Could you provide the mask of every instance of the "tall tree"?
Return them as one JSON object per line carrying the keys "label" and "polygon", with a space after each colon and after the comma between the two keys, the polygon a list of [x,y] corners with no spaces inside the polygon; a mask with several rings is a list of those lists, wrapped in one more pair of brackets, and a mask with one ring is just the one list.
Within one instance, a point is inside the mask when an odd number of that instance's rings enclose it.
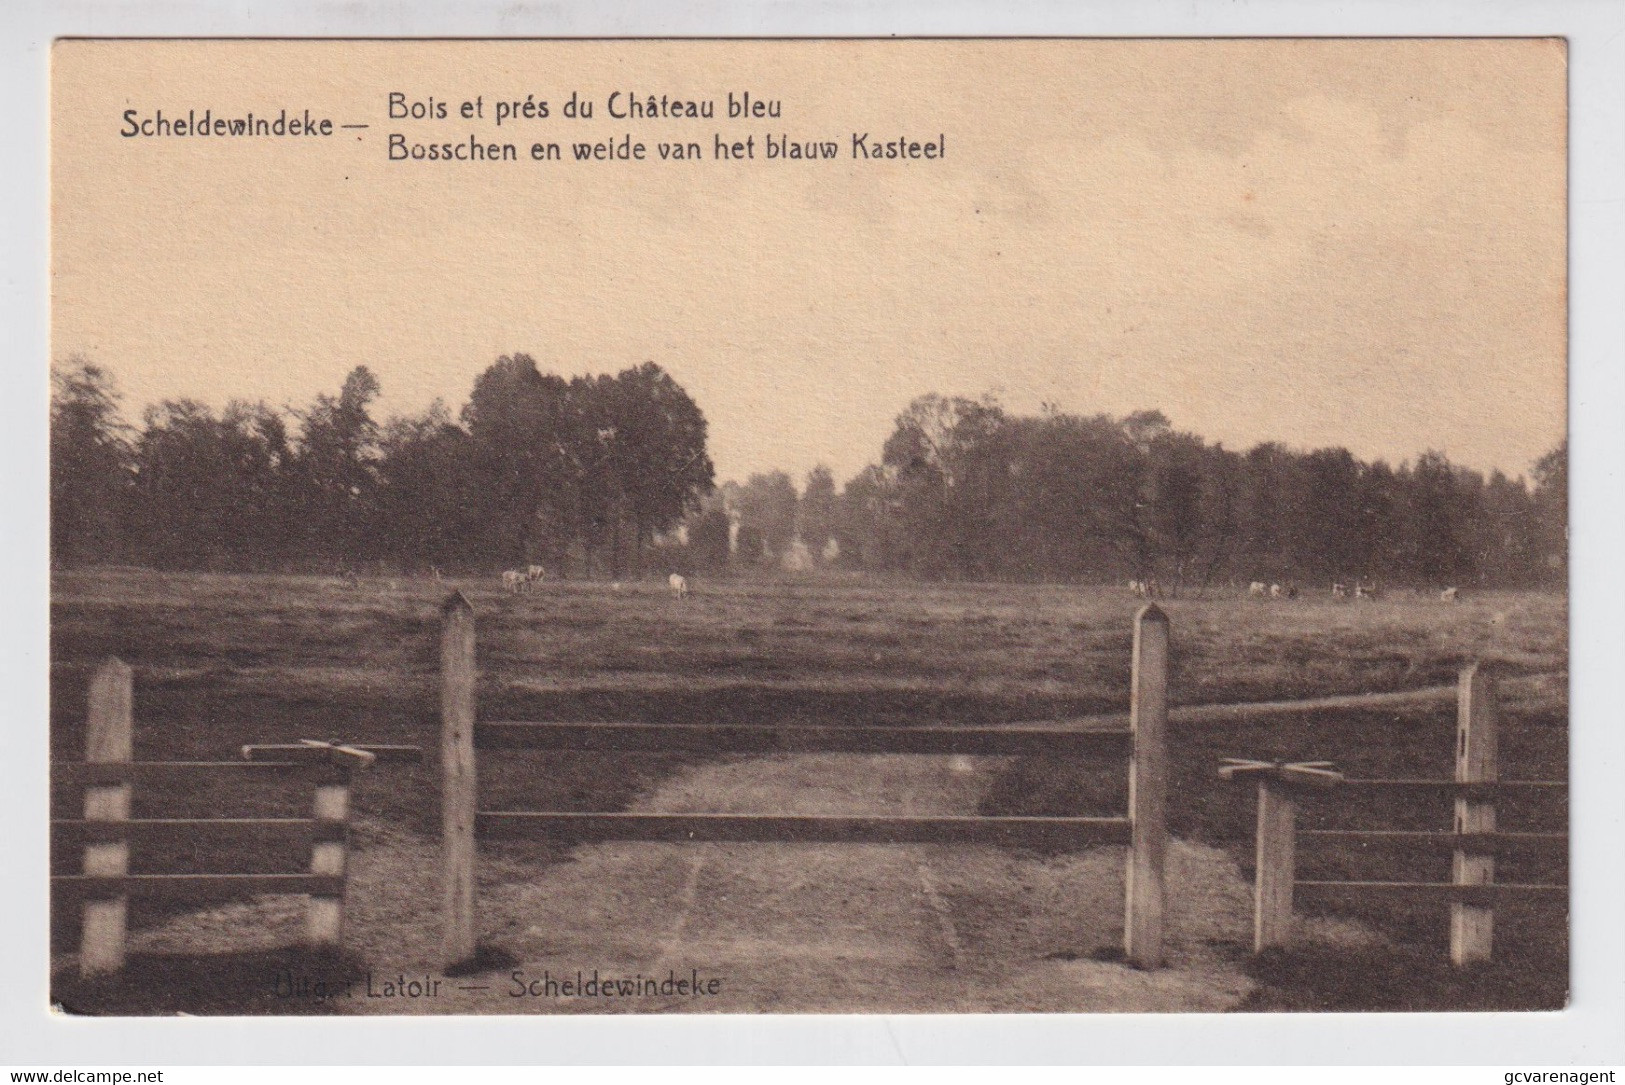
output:
{"label": "tall tree", "polygon": [[1306,549],[1300,540],[1302,523],[1292,512],[1303,505],[1297,460],[1291,451],[1279,443],[1267,442],[1251,448],[1242,458],[1240,575],[1245,579],[1275,581],[1303,573],[1293,566]]}
{"label": "tall tree", "polygon": [[798,507],[797,531],[815,560],[822,560],[827,546],[837,535],[837,496],[833,474],[828,466],[820,464],[808,473]]}
{"label": "tall tree", "polygon": [[689,549],[694,566],[705,571],[720,571],[727,567],[730,557],[731,522],[727,510],[720,501],[708,503],[691,519],[689,529]]}
{"label": "tall tree", "polygon": [[437,399],[422,415],[394,418],[385,426],[380,441],[380,481],[375,524],[390,558],[402,566],[480,567],[484,537],[480,480],[474,469],[476,461],[468,432],[452,421],[446,406]]}
{"label": "tall tree", "polygon": [[1358,563],[1348,568],[1329,570],[1327,575],[1338,581],[1357,579],[1373,581],[1389,580],[1409,576],[1401,560],[1406,534],[1404,521],[1406,502],[1404,492],[1405,480],[1383,460],[1361,466],[1356,484],[1355,551],[1359,556]]}
{"label": "tall tree", "polygon": [[1359,530],[1359,464],[1345,448],[1312,451],[1301,460],[1302,506],[1296,511],[1303,523],[1302,531],[1295,532],[1299,551],[1294,557],[1293,565],[1299,576],[1321,579],[1365,575],[1367,555]]}
{"label": "tall tree", "polygon": [[123,558],[123,527],[132,480],[129,429],[118,416],[119,395],[109,372],[79,357],[53,369],[50,430],[50,548],[52,564],[82,564]]}
{"label": "tall tree", "polygon": [[870,465],[846,483],[842,490],[837,513],[837,539],[844,564],[879,570],[900,568],[902,564],[900,549],[894,537],[899,528],[898,503],[894,479],[888,470],[878,465]]}
{"label": "tall tree", "polygon": [[770,563],[781,559],[795,537],[798,499],[794,484],[782,470],[751,475],[739,494],[740,533],[740,560],[751,563]]}
{"label": "tall tree", "polygon": [[1543,578],[1539,570],[1538,517],[1532,497],[1523,479],[1511,480],[1502,471],[1494,470],[1486,481],[1473,472],[1467,480],[1474,490],[1474,506],[1477,512],[1468,526],[1470,543],[1479,582],[1487,584],[1506,585],[1539,583]]}
{"label": "tall tree", "polygon": [[220,569],[266,568],[284,556],[285,492],[281,471],[288,455],[285,429],[280,418],[263,405],[233,401],[219,417],[199,401],[170,400],[147,409],[135,454],[136,480],[133,494],[141,514],[132,528],[143,560],[159,567]]}
{"label": "tall tree", "polygon": [[377,440],[380,431],[369,410],[380,391],[379,383],[366,366],[357,366],[348,374],[338,396],[321,394],[310,408],[300,414],[302,425],[292,463],[295,503],[306,555],[322,564],[350,564],[378,556],[376,538],[369,528],[377,484]]}
{"label": "tall tree", "polygon": [[1010,522],[1021,526],[1019,545],[1005,548],[1014,557],[1024,557],[1032,564],[1028,575],[1070,579],[1114,578],[1126,571],[1138,578],[1152,575],[1150,550],[1141,521],[1142,485],[1140,451],[1127,437],[1119,421],[1103,415],[1083,417],[1050,410],[1038,419],[1013,419],[1005,428],[1018,449],[1010,470],[1012,494]]}
{"label": "tall tree", "polygon": [[1205,445],[1194,435],[1164,430],[1147,443],[1142,490],[1145,530],[1153,551],[1153,567],[1163,571],[1158,580],[1178,594],[1188,579],[1200,579],[1203,555],[1210,551],[1214,540],[1204,521],[1204,489]]}
{"label": "tall tree", "polygon": [[478,476],[482,521],[488,525],[489,551],[506,565],[521,565],[546,553],[556,561],[569,539],[583,529],[582,519],[593,514],[580,506],[578,480],[583,473],[601,469],[596,462],[583,463],[575,408],[567,382],[556,376],[542,374],[529,354],[504,356],[477,377],[470,400],[463,410],[463,421],[472,442],[473,472]]}
{"label": "tall tree", "polygon": [[1567,443],[1566,439],[1535,463],[1533,470],[1535,484],[1534,505],[1540,523],[1537,561],[1542,567],[1543,579],[1560,583],[1566,581],[1568,572],[1569,494]]}
{"label": "tall tree", "polygon": [[1473,560],[1468,544],[1468,523],[1473,512],[1456,470],[1442,452],[1429,451],[1422,454],[1409,470],[1402,515],[1405,530],[1398,558],[1400,567],[1411,579],[1431,585],[1464,583],[1473,579]]}
{"label": "tall tree", "polygon": [[631,527],[636,563],[641,565],[643,548],[655,534],[669,530],[699,508],[699,498],[713,487],[714,468],[706,450],[707,424],[702,412],[682,387],[652,361],[640,366],[623,371],[602,389],[607,396],[608,462]]}
{"label": "tall tree", "polygon": [[998,469],[989,457],[1004,420],[1004,411],[991,396],[979,401],[932,394],[916,398],[896,420],[895,429],[882,448],[882,464],[891,472],[903,521],[901,539],[906,543],[908,567],[924,575],[974,574],[985,566],[995,520],[989,504]]}

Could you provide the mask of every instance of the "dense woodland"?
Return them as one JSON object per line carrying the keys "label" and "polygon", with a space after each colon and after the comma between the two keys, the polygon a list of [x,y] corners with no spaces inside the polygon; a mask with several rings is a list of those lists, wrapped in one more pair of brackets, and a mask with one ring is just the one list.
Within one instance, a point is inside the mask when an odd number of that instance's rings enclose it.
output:
{"label": "dense woodland", "polygon": [[372,411],[380,386],[365,366],[303,410],[235,402],[218,412],[188,399],[149,407],[137,428],[125,420],[110,373],[80,360],[54,371],[51,433],[52,559],[57,566],[123,563],[173,569],[477,574],[536,562],[563,577],[624,576],[646,569],[721,574],[752,569],[849,570],[928,578],[1088,581],[1154,579],[1169,593],[1256,579],[1308,585],[1334,580],[1390,585],[1560,586],[1566,578],[1567,470],[1563,445],[1531,466],[1531,480],[1465,470],[1432,451],[1399,466],[1359,460],[1342,448],[1301,451],[1270,443],[1237,452],[1176,429],[1155,410],[1118,418],[1045,411],[1034,417],[1009,414],[995,401],[923,395],[900,415],[876,462],[840,487],[828,468],[814,469],[800,486],[781,471],[715,487],[703,413],[683,389],[653,362],[609,376],[564,378],[542,373],[528,355],[502,357],[476,379],[468,402],[455,416],[439,402],[421,414],[378,421]]}
{"label": "dense woodland", "polygon": [[320,395],[307,409],[279,411],[260,403],[233,402],[218,414],[195,400],[165,401],[146,410],[139,429],[124,423],[109,373],[82,362],[52,373],[52,558],[59,565],[119,562],[175,569],[322,571],[481,571],[530,563],[618,571],[637,558],[657,534],[678,525],[714,487],[703,415],[683,389],[652,362],[614,375],[566,379],[541,373],[528,355],[501,358],[477,377],[468,402],[455,419],[438,401],[422,414],[378,422],[371,409],[381,387],[366,367],[353,369],[336,395]]}

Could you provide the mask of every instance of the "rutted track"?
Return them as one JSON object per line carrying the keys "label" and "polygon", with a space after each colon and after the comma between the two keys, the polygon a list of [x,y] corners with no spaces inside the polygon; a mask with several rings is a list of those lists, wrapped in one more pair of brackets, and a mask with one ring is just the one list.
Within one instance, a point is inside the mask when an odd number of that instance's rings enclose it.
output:
{"label": "rutted track", "polygon": [[[575,848],[564,862],[536,866],[496,859],[480,892],[480,940],[514,959],[481,975],[446,980],[439,998],[408,1001],[361,998],[334,1000],[335,1011],[400,1013],[1214,1011],[1235,1007],[1251,989],[1233,950],[1250,931],[1250,895],[1232,861],[1219,850],[1175,842],[1170,857],[1169,967],[1146,973],[1112,961],[1122,937],[1124,853],[1116,846],[1051,858],[994,849],[917,845],[604,844]],[[702,765],[679,774],[636,807],[653,811],[929,814],[974,813],[993,761],[943,757],[800,754]],[[354,942],[377,976],[436,972],[432,930],[403,938],[397,901],[434,896],[434,847],[386,832],[357,852],[352,883]],[[716,995],[623,997],[514,996],[516,970],[527,980],[691,976],[720,981]],[[251,928],[270,945],[297,935],[299,912],[287,900],[228,906],[231,926]],[[190,945],[188,931],[220,925],[207,912],[138,935],[143,949],[174,952]]]}

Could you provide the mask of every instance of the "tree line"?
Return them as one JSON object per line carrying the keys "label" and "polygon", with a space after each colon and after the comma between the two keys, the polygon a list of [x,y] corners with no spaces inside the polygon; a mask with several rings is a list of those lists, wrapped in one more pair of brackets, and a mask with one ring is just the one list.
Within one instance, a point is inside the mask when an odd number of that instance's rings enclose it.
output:
{"label": "tree line", "polygon": [[1567,576],[1567,444],[1531,465],[1531,480],[1465,469],[1432,451],[1397,466],[1358,459],[1345,449],[1294,450],[1273,442],[1237,452],[1175,428],[1161,412],[1085,416],[1047,407],[1036,416],[1009,413],[995,400],[922,395],[899,416],[876,461],[838,488],[829,468],[815,468],[799,486],[781,470],[715,486],[705,418],[690,396],[654,362],[605,375],[565,378],[541,372],[530,356],[514,353],[482,372],[456,417],[439,401],[419,414],[376,420],[377,379],[363,366],[301,410],[235,401],[219,411],[185,398],[150,406],[136,428],[123,421],[113,380],[105,369],[79,360],[54,370],[51,432],[52,558],[59,565],[120,562],[175,569],[482,572],[539,562],[556,575],[620,577],[656,563],[659,570],[833,569],[925,578],[1087,581],[1155,580],[1166,591],[1195,591],[1231,581],[1509,586],[1562,584]]}
{"label": "tree line", "polygon": [[[1531,465],[1532,482],[1495,471],[1486,476],[1429,451],[1400,466],[1359,460],[1343,447],[1300,452],[1272,442],[1238,452],[1174,428],[1160,411],[1143,411],[1121,418],[1069,414],[1049,406],[1036,416],[1010,415],[992,398],[977,400],[929,395],[918,398],[898,418],[879,459],[836,491],[827,468],[812,471],[800,493],[781,471],[752,477],[732,495],[737,560],[775,564],[799,539],[810,562],[929,578],[1077,581],[1146,580],[1174,593],[1255,580],[1286,584],[1535,586],[1564,584],[1567,573],[1567,442]],[[716,523],[699,535],[716,561]]]}
{"label": "tree line", "polygon": [[372,412],[381,386],[365,365],[351,370],[337,394],[321,394],[304,409],[276,410],[263,403],[232,402],[219,412],[187,398],[148,407],[138,428],[121,419],[118,392],[107,370],[81,360],[54,369],[51,423],[51,552],[54,565],[124,562],[173,569],[349,572],[374,569],[478,571],[536,563],[589,575],[635,568],[652,539],[680,524],[714,486],[704,415],[679,384],[653,362],[610,375],[563,377],[542,373],[527,354],[504,356],[478,376],[457,418],[439,401],[421,413],[377,421]]}

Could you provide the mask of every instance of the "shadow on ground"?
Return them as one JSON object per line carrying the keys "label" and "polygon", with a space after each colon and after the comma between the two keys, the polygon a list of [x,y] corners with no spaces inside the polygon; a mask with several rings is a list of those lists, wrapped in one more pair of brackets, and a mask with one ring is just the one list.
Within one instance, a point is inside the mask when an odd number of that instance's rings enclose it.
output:
{"label": "shadow on ground", "polygon": [[364,996],[367,968],[358,959],[343,954],[296,949],[230,953],[132,955],[119,974],[86,980],[70,969],[52,975],[51,1002],[62,1013],[87,1016],[174,1015],[212,1016],[283,1015],[326,1015],[334,1012],[338,1002]]}
{"label": "shadow on ground", "polygon": [[1531,961],[1528,954],[1509,954],[1502,959],[1464,969],[1456,969],[1437,948],[1389,944],[1370,947],[1341,947],[1297,944],[1287,949],[1271,949],[1248,962],[1247,973],[1260,984],[1238,1008],[1247,1011],[1411,1012],[1562,1011],[1568,999],[1567,975],[1553,970],[1548,960]]}

